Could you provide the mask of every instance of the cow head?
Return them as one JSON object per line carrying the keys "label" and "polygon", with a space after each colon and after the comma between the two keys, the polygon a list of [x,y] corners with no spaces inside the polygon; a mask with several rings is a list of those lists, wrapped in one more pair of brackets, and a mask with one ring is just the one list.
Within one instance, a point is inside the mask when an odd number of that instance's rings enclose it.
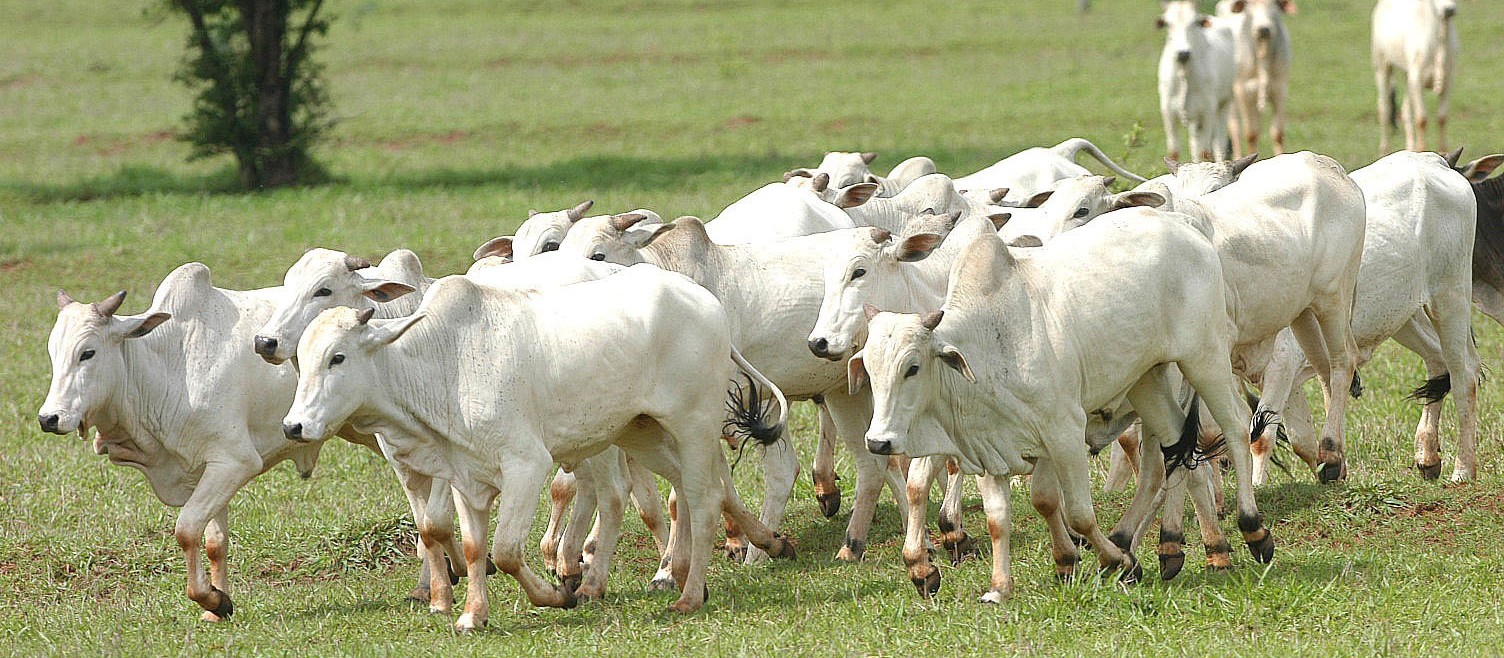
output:
{"label": "cow head", "polygon": [[797,170],[785,176],[785,184],[808,191],[821,200],[843,209],[857,207],[875,197],[880,185],[874,182],[859,182],[844,186],[834,185],[832,176],[823,172],[817,172],[802,176],[797,172],[807,172],[811,170]]}
{"label": "cow head", "polygon": [[930,407],[935,397],[942,394],[943,378],[958,376],[973,384],[977,380],[963,354],[935,331],[945,316],[942,311],[934,311],[921,315],[885,313],[869,305],[864,311],[869,317],[869,338],[865,347],[848,361],[848,382],[853,393],[869,381],[873,399],[873,418],[866,437],[866,444],[870,452],[885,455],[906,454],[920,456],[945,451],[935,446],[911,445],[909,429],[920,412]]}
{"label": "cow head", "polygon": [[1445,21],[1449,21],[1456,16],[1458,8],[1458,4],[1457,0],[1432,0],[1432,5],[1437,14]]}
{"label": "cow head", "polygon": [[588,259],[630,266],[644,261],[639,249],[646,246],[666,232],[675,228],[676,223],[664,223],[658,215],[649,211],[639,210],[617,215],[591,217],[580,220],[565,238],[559,249],[566,253],[572,253]]}
{"label": "cow head", "polygon": [[1249,35],[1262,46],[1268,43],[1283,30],[1282,14],[1293,14],[1298,11],[1294,0],[1235,0],[1227,5],[1230,13],[1243,15],[1248,22]]}
{"label": "cow head", "polygon": [[162,312],[120,317],[114,315],[126,297],[124,290],[92,305],[77,302],[60,290],[57,296],[59,314],[48,340],[48,351],[52,366],[52,378],[48,394],[38,414],[39,423],[44,431],[62,435],[87,427],[94,413],[125,385],[126,374],[123,347],[125,341],[147,335],[172,316]]}
{"label": "cow head", "polygon": [[559,249],[564,237],[574,224],[584,218],[594,202],[587,200],[570,209],[550,212],[539,212],[535,210],[529,210],[529,217],[520,225],[511,241],[511,257],[515,260]]}
{"label": "cow head", "polygon": [[1212,27],[1211,19],[1198,11],[1195,3],[1190,0],[1173,0],[1163,3],[1161,13],[1156,22],[1157,27],[1166,31],[1166,41],[1161,58],[1173,57],[1175,62],[1181,65],[1188,63],[1193,53],[1193,44],[1202,42],[1200,31]]}
{"label": "cow head", "polygon": [[1232,161],[1221,162],[1179,163],[1166,157],[1166,166],[1175,177],[1180,195],[1191,197],[1202,196],[1227,186],[1236,181],[1243,171],[1257,160],[1258,154],[1254,153]]}
{"label": "cow head", "polygon": [[827,152],[818,167],[813,169],[805,168],[796,169],[785,174],[784,183],[798,177],[812,178],[821,173],[827,174],[829,187],[837,189],[861,183],[876,183],[880,182],[868,166],[876,159],[877,154],[870,152]]}
{"label": "cow head", "polygon": [[[325,249],[313,249],[303,255],[286,273],[273,315],[255,334],[254,345],[255,352],[269,363],[280,364],[293,356],[305,328],[324,310],[341,306],[362,309],[374,308],[377,303],[389,302],[415,290],[421,276],[421,266],[410,252],[400,250],[388,255],[379,268],[372,268],[369,262],[342,252]],[[410,281],[388,279],[379,275],[399,260],[409,260],[408,269],[417,268],[417,273],[407,272],[401,277]]]}
{"label": "cow head", "polygon": [[357,310],[346,306],[324,310],[309,325],[298,345],[299,377],[294,401],[283,421],[284,433],[289,440],[304,442],[327,439],[363,405],[365,393],[374,382],[381,381],[381,372],[375,362],[376,352],[391,344],[426,316],[422,311],[405,317],[385,320],[373,320],[374,309]]}
{"label": "cow head", "polygon": [[1046,241],[1064,232],[1078,227],[1105,213],[1124,208],[1138,206],[1158,207],[1165,203],[1165,199],[1157,193],[1132,191],[1114,194],[1110,188],[1116,178],[1093,175],[1086,175],[1058,182],[1053,190],[1037,194],[1029,199],[1028,205],[1035,207],[1036,211],[1016,213],[1015,219],[1002,227],[999,234],[1009,241],[1024,236],[1033,236]]}

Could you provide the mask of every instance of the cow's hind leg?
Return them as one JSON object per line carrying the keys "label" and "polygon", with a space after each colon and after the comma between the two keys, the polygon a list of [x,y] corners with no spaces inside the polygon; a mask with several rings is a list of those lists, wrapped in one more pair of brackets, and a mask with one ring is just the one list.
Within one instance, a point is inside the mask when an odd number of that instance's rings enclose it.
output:
{"label": "cow's hind leg", "polygon": [[1237,482],[1238,525],[1251,552],[1258,561],[1268,564],[1273,558],[1275,545],[1272,535],[1264,525],[1255,500],[1252,479],[1252,460],[1250,446],[1250,413],[1241,395],[1238,384],[1229,367],[1230,357],[1224,348],[1208,350],[1208,358],[1183,360],[1178,364],[1183,374],[1200,396],[1215,422],[1222,429]]}
{"label": "cow's hind leg", "polygon": [[548,522],[540,543],[540,549],[545,567],[554,573],[558,571],[557,559],[561,540],[566,528],[565,516],[569,513],[570,505],[576,495],[576,476],[560,468],[556,473],[549,487],[550,511]]}
{"label": "cow's hind leg", "polygon": [[1067,580],[1075,576],[1076,568],[1080,561],[1078,550],[1069,533],[1065,517],[1065,511],[1062,507],[1060,490],[1053,471],[1048,460],[1041,460],[1035,466],[1029,485],[1032,505],[1045,521],[1050,535],[1052,555],[1057,578],[1061,580]]}
{"label": "cow's hind leg", "polygon": [[990,588],[980,599],[985,603],[1001,603],[1012,595],[1014,582],[1011,572],[1010,542],[1011,522],[1011,476],[980,475],[976,478],[983,500],[986,513],[988,532],[992,543],[993,559]]}
{"label": "cow's hind leg", "polygon": [[831,518],[840,510],[841,494],[838,483],[839,478],[835,471],[834,462],[834,450],[837,439],[835,422],[822,399],[818,399],[816,403],[819,416],[819,430],[817,448],[812,470],[813,486],[820,511],[824,517]]}
{"label": "cow's hind leg", "polygon": [[1062,429],[1062,436],[1076,437],[1077,445],[1061,445],[1061,449],[1050,450],[1051,444],[1045,446],[1049,457],[1040,459],[1036,464],[1036,473],[1043,468],[1053,469],[1061,496],[1067,523],[1078,534],[1089,539],[1098,554],[1099,566],[1104,574],[1121,569],[1121,578],[1126,582],[1135,582],[1142,578],[1142,572],[1132,554],[1122,551],[1102,530],[1097,522],[1091,494],[1088,458],[1084,447],[1079,445],[1079,438],[1084,432],[1084,417],[1072,427],[1069,423],[1056,424]]}
{"label": "cow's hind leg", "polygon": [[1431,320],[1440,337],[1452,388],[1458,421],[1458,452],[1452,478],[1454,482],[1468,481],[1476,477],[1477,392],[1480,361],[1472,338],[1471,307],[1466,298],[1459,294],[1435,300],[1433,307],[1427,309]]}
{"label": "cow's hind leg", "polygon": [[[781,525],[800,469],[798,454],[793,443],[792,433],[786,429],[782,439],[764,448],[762,457],[765,477],[765,485],[760,523],[775,532]],[[753,542],[747,549],[745,561],[751,563],[766,561],[769,555]],[[744,535],[747,528],[742,528]]]}
{"label": "cow's hind leg", "polygon": [[964,479],[955,460],[947,458],[944,462],[947,475],[947,485],[939,512],[938,525],[941,535],[943,548],[949,556],[953,564],[957,564],[968,557],[976,556],[975,542],[966,532],[964,525],[963,503]]}

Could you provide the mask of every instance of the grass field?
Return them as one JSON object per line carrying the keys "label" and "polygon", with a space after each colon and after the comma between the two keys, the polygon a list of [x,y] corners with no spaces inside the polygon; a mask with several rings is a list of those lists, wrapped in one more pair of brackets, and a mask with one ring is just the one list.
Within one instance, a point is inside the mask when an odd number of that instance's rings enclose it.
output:
{"label": "grass field", "polygon": [[[271,286],[306,248],[322,245],[374,257],[401,246],[418,251],[431,275],[463,270],[476,244],[512,230],[530,207],[549,211],[595,198],[599,210],[651,207],[666,215],[711,215],[745,192],[832,149],[879,151],[878,168],[924,153],[949,173],[967,173],[1023,148],[1083,135],[1141,174],[1162,171],[1154,72],[1162,36],[1152,28],[1153,2],[1106,2],[1084,17],[1066,0],[829,3],[654,0],[523,2],[372,0],[332,3],[338,17],[323,52],[340,125],[317,154],[341,180],[333,185],[253,195],[225,193],[234,176],[227,161],[185,162],[187,147],[171,138],[190,96],[171,81],[185,36],[183,21],[134,3],[0,1],[11,28],[0,42],[0,426],[0,651],[30,654],[412,654],[422,651],[548,655],[1072,654],[1401,655],[1504,652],[1504,550],[1496,543],[1504,502],[1502,395],[1496,384],[1481,391],[1481,479],[1469,485],[1421,483],[1410,465],[1417,406],[1401,399],[1424,375],[1417,358],[1387,346],[1363,372],[1369,393],[1350,408],[1351,482],[1321,488],[1306,474],[1279,476],[1259,496],[1280,548],[1267,570],[1238,552],[1233,575],[1209,576],[1193,565],[1170,585],[1153,581],[1127,589],[1094,579],[1057,585],[1042,524],[1016,493],[1016,598],[1000,608],[975,604],[988,579],[985,558],[947,569],[938,599],[922,603],[902,573],[895,507],[882,503],[864,564],[835,562],[847,512],[822,520],[803,476],[785,530],[799,541],[799,561],[746,567],[716,560],[707,610],[684,618],[661,613],[672,598],[643,592],[655,561],[642,524],[631,518],[606,601],[569,611],[531,609],[509,579],[493,581],[491,628],[475,637],[456,637],[445,620],[404,599],[417,565],[407,553],[406,507],[387,466],[365,451],[332,442],[311,481],[282,466],[251,484],[232,504],[231,580],[238,614],[226,625],[204,625],[184,592],[183,564],[170,532],[173,518],[134,471],[112,467],[76,439],[41,434],[34,419],[49,382],[45,346],[59,286],[83,300],[130,289],[123,314],[144,310],[156,283],[178,263],[204,261],[221,287]],[[1377,139],[1367,45],[1369,0],[1309,0],[1288,22],[1297,48],[1288,143],[1360,167],[1375,158]],[[1462,54],[1451,131],[1473,157],[1504,149],[1503,23],[1489,0],[1462,0]],[[1504,330],[1478,316],[1480,352],[1496,373],[1504,353]],[[738,474],[744,496],[758,498],[758,469],[743,465]],[[1127,498],[1100,496],[1103,520],[1115,521]],[[800,410],[800,451],[811,452],[812,414]],[[980,497],[967,496],[969,524],[981,528]],[[1453,420],[1448,414],[1443,449],[1452,454]]]}

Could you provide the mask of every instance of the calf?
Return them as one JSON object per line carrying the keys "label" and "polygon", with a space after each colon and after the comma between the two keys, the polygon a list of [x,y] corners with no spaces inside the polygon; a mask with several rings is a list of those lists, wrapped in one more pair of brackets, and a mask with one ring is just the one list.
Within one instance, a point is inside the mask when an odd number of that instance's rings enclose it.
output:
{"label": "calf", "polygon": [[[1446,130],[1449,111],[1449,98],[1455,63],[1459,50],[1459,41],[1455,23],[1457,0],[1379,0],[1372,15],[1372,60],[1377,88],[1381,154],[1388,154],[1390,134],[1394,124],[1396,105],[1404,125],[1407,150],[1425,150],[1426,111],[1422,91],[1429,88],[1437,94],[1436,118],[1439,149],[1447,149]],[[1406,76],[1404,102],[1396,102],[1393,75],[1396,70],[1404,71]]]}
{"label": "calf", "polygon": [[[296,396],[282,428],[292,441],[318,440],[346,421],[385,438],[394,457],[416,472],[452,483],[460,503],[465,553],[471,575],[464,613],[454,625],[463,632],[485,625],[489,611],[483,573],[490,505],[497,501],[499,525],[490,556],[500,569],[516,579],[534,606],[570,607],[576,602],[572,590],[542,581],[523,561],[523,549],[545,479],[554,461],[570,467],[614,444],[671,482],[679,494],[673,572],[683,592],[671,609],[685,613],[703,606],[714,522],[724,504],[753,539],[773,555],[792,554],[791,546],[761,525],[740,505],[717,440],[726,421],[726,386],[738,369],[748,378],[749,390],[732,398],[737,426],[758,441],[774,441],[783,434],[787,408],[776,388],[734,352],[722,307],[708,292],[683,277],[651,268],[637,268],[605,279],[540,291],[507,290],[479,285],[463,276],[439,280],[414,315],[392,320],[372,320],[372,310],[335,309],[322,313],[298,346],[301,369]],[[766,422],[758,391],[773,392],[780,406],[776,422]],[[615,533],[601,532],[600,559],[608,559],[616,541]],[[431,563],[439,557],[425,541]]]}
{"label": "calf", "polygon": [[[92,448],[115,464],[142,470],[155,495],[166,505],[181,508],[173,532],[186,561],[188,597],[204,610],[202,620],[214,622],[226,619],[235,611],[228,590],[228,505],[231,498],[252,479],[284,460],[293,460],[301,476],[311,475],[322,443],[289,443],[281,436],[277,421],[291,403],[296,374],[290,365],[267,367],[247,347],[256,328],[271,315],[276,288],[248,291],[223,290],[212,285],[208,268],[198,262],[178,267],[163,280],[146,314],[115,316],[125,297],[124,290],[95,304],[78,303],[61,291],[58,295],[59,314],[47,343],[52,366],[52,383],[38,416],[42,430],[58,434],[96,430]],[[198,559],[201,547],[209,559],[207,579]]]}
{"label": "calf", "polygon": [[1235,65],[1233,34],[1228,26],[1198,12],[1195,3],[1189,0],[1173,0],[1164,4],[1157,25],[1166,31],[1166,41],[1159,61],[1158,86],[1161,112],[1169,157],[1180,160],[1181,154],[1176,124],[1181,123],[1187,127],[1192,160],[1224,160],[1229,157],[1227,127],[1233,92]]}

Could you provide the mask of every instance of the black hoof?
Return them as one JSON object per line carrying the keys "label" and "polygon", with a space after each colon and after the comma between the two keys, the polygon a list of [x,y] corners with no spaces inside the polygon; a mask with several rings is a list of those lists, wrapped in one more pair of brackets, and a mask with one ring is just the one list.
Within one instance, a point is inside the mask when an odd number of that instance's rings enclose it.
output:
{"label": "black hoof", "polygon": [[976,543],[971,536],[964,534],[959,541],[953,541],[943,540],[942,545],[949,555],[953,565],[958,564],[967,558],[974,557],[978,554]]}
{"label": "black hoof", "polygon": [[[573,588],[565,588],[561,585],[560,591],[564,598],[563,602],[560,606],[561,609],[572,609],[578,606],[580,601],[578,597],[574,593]],[[579,584],[576,581],[576,586]]]}
{"label": "black hoof", "polygon": [[1258,540],[1247,542],[1247,546],[1255,559],[1262,564],[1269,564],[1273,560],[1275,549],[1275,543],[1269,530],[1265,528],[1263,537]]}
{"label": "black hoof", "polygon": [[454,569],[452,562],[446,554],[445,559],[446,570],[452,587],[459,584],[460,577]]}
{"label": "black hoof", "polygon": [[1158,554],[1161,572],[1161,577],[1163,581],[1169,581],[1176,577],[1182,570],[1185,562],[1185,553],[1178,553],[1174,554]]}
{"label": "black hoof", "polygon": [[832,518],[839,512],[841,500],[841,496],[838,491],[827,495],[817,496],[817,501],[822,515],[826,518]]}
{"label": "black hoof", "polygon": [[1428,466],[1418,465],[1418,469],[1425,480],[1437,480],[1441,474],[1442,466],[1439,461],[1436,465]]}
{"label": "black hoof", "polygon": [[1329,484],[1338,482],[1344,479],[1346,474],[1344,465],[1341,461],[1333,463],[1323,463],[1318,466],[1318,479],[1323,484]]}
{"label": "black hoof", "polygon": [[488,556],[487,558],[486,573],[489,576],[494,575],[498,573],[498,568],[494,561]]}
{"label": "black hoof", "polygon": [[[776,553],[768,552],[770,557],[777,559],[793,560],[796,559],[796,549],[794,544],[785,536],[775,531],[774,536],[775,543],[772,547],[778,549]],[[745,549],[743,552],[743,559],[745,556]]]}
{"label": "black hoof", "polygon": [[234,608],[230,594],[211,585],[211,591],[219,594],[220,598],[219,603],[216,608],[209,610],[221,619],[227,619],[234,613]]}
{"label": "black hoof", "polygon": [[561,586],[572,595],[579,587],[582,582],[582,574],[577,573],[572,575],[566,576],[561,579]]}
{"label": "black hoof", "polygon": [[939,591],[941,584],[941,574],[937,567],[931,566],[930,571],[926,576],[919,578],[911,578],[911,581],[918,591],[921,597],[927,600],[934,596]]}
{"label": "black hoof", "polygon": [[702,590],[703,602],[708,603],[710,599],[709,595],[708,584],[703,586]]}
{"label": "black hoof", "polygon": [[1143,571],[1142,567],[1132,555],[1125,554],[1125,558],[1127,562],[1122,568],[1119,578],[1120,582],[1127,584],[1135,584],[1143,581]]}

